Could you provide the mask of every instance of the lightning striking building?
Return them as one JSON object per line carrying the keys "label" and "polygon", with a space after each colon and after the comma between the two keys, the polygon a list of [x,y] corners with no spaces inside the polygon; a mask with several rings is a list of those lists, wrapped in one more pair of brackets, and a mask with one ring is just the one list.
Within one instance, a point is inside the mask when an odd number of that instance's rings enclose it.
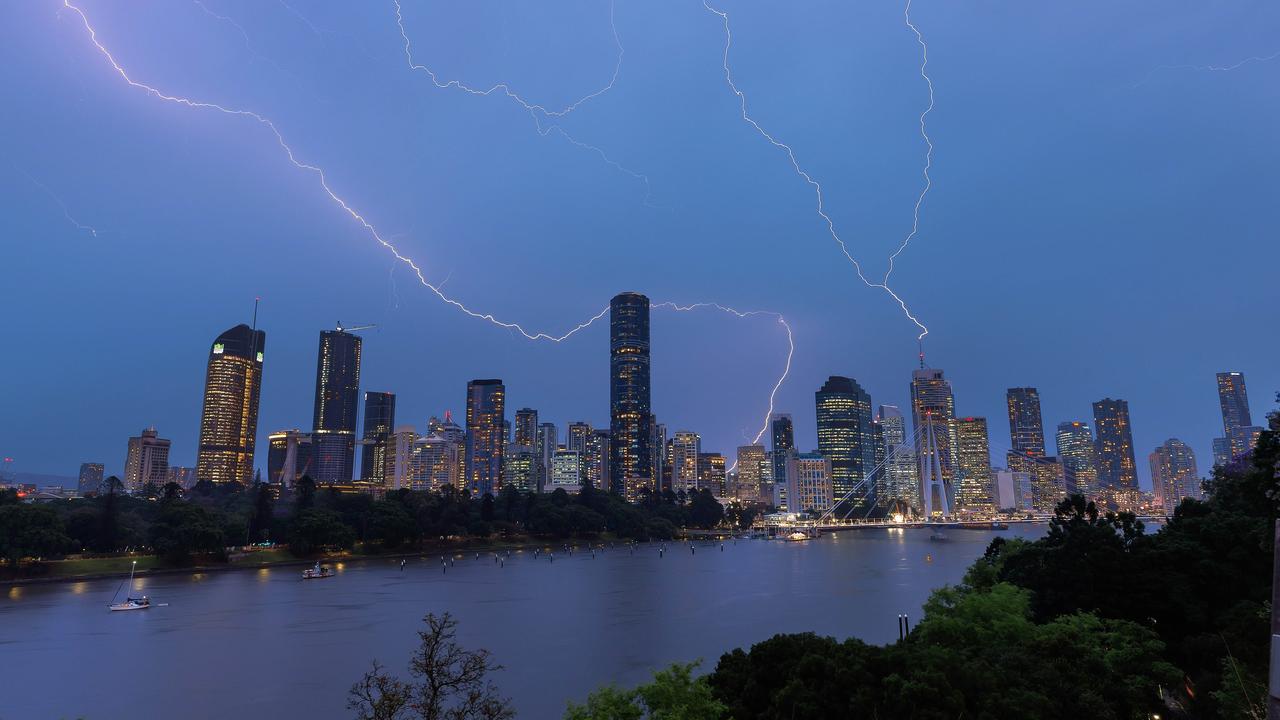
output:
{"label": "lightning striking building", "polygon": [[246,487],[253,483],[255,449],[266,333],[241,323],[219,335],[212,343],[208,357],[196,467],[197,479],[220,483],[237,482]]}
{"label": "lightning striking building", "polygon": [[650,341],[650,300],[640,293],[627,292],[615,296],[610,302],[610,484],[612,490],[633,501],[639,499],[642,488],[653,485],[655,474],[653,447],[653,420],[651,408]]}

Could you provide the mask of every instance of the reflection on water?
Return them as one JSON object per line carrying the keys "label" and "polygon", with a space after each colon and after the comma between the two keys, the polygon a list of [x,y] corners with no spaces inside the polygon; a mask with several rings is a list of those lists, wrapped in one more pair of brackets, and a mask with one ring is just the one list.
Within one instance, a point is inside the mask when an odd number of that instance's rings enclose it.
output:
{"label": "reflection on water", "polygon": [[[758,540],[700,544],[667,543],[663,554],[657,544],[567,553],[558,545],[537,553],[514,551],[496,563],[491,553],[455,553],[410,560],[402,571],[399,559],[334,563],[340,575],[324,582],[304,582],[295,568],[136,578],[157,606],[143,611],[113,614],[103,609],[121,580],[10,587],[0,606],[0,643],[6,648],[5,681],[25,692],[6,694],[4,717],[164,717],[180,706],[188,717],[346,718],[345,692],[375,658],[392,669],[404,669],[424,613],[450,611],[459,619],[459,641],[471,648],[487,648],[506,669],[495,679],[525,718],[560,717],[568,698],[580,699],[606,681],[632,686],[668,662],[701,660],[708,669],[723,652],[785,632],[809,631],[882,643],[897,640],[897,614],[916,616],[930,589],[959,580],[997,532],[953,530],[948,543],[930,543],[928,530],[882,528],[847,532],[802,543]],[[1037,536],[1044,528],[1014,525],[1004,536]]]}

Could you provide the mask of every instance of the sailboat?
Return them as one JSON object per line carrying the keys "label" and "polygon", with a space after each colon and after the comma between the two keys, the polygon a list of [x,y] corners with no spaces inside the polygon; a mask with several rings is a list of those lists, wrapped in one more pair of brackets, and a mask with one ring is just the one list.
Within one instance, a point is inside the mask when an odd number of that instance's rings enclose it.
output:
{"label": "sailboat", "polygon": [[[139,598],[127,597],[125,601],[118,603],[114,602],[115,598],[119,594],[119,586],[113,599],[113,603],[109,605],[109,611],[123,611],[147,609],[151,607],[151,600],[145,595]],[[136,570],[136,559],[132,564],[128,582],[131,593],[133,586],[134,574]]]}

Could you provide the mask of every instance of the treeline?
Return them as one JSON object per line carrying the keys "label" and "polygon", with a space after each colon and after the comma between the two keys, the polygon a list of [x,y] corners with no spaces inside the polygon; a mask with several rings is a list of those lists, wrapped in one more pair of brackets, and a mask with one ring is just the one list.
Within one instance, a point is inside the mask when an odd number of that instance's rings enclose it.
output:
{"label": "treeline", "polygon": [[[638,504],[627,503],[618,495],[588,488],[573,496],[560,489],[545,495],[505,488],[496,496],[471,497],[452,488],[429,492],[398,490],[378,499],[364,493],[344,493],[332,488],[318,489],[311,479],[304,476],[294,488],[285,491],[259,482],[252,487],[204,482],[185,492],[175,484],[146,489],[139,497],[124,494],[119,479],[111,477],[97,497],[34,504],[20,503],[14,491],[0,492],[0,555],[10,573],[22,566],[39,570],[37,559],[55,559],[72,553],[109,555],[129,551],[153,553],[169,564],[226,560],[226,548],[264,543],[285,545],[298,557],[326,551],[351,549],[361,542],[368,551],[412,549],[442,539],[530,536],[551,539],[611,537],[630,540],[671,539],[684,527],[714,528],[726,520],[725,509],[705,490],[687,496],[668,493],[651,495]],[[748,524],[751,517],[735,517],[731,519]]]}
{"label": "treeline", "polygon": [[926,604],[923,617],[906,639],[884,647],[808,634],[778,635],[748,649],[725,653],[707,676],[690,678],[687,666],[676,666],[636,689],[602,688],[566,716],[575,720],[676,717],[686,720],[825,718],[1062,718],[1256,718],[1266,718],[1274,526],[1280,494],[1280,416],[1274,413],[1251,458],[1215,470],[1204,501],[1184,500],[1161,531],[1148,534],[1132,515],[1103,513],[1079,495],[1059,504],[1046,536],[1033,542],[996,538],[958,586],[937,590]]}

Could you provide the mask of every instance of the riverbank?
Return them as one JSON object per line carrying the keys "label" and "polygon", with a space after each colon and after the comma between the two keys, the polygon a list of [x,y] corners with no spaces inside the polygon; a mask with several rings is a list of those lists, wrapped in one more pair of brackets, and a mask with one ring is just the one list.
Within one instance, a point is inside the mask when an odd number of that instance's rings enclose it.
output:
{"label": "riverbank", "polygon": [[[77,582],[129,577],[133,562],[137,562],[136,577],[208,573],[313,565],[317,560],[328,563],[423,558],[439,555],[543,548],[552,549],[562,547],[567,543],[520,536],[497,539],[470,539],[429,543],[413,550],[380,552],[353,551],[300,558],[281,548],[249,552],[228,562],[177,566],[165,565],[154,555],[137,555],[63,560],[47,562],[48,573],[39,576],[20,578],[0,579],[1,587]],[[571,547],[626,542],[609,537],[603,537],[587,543],[580,541],[568,543]]]}

